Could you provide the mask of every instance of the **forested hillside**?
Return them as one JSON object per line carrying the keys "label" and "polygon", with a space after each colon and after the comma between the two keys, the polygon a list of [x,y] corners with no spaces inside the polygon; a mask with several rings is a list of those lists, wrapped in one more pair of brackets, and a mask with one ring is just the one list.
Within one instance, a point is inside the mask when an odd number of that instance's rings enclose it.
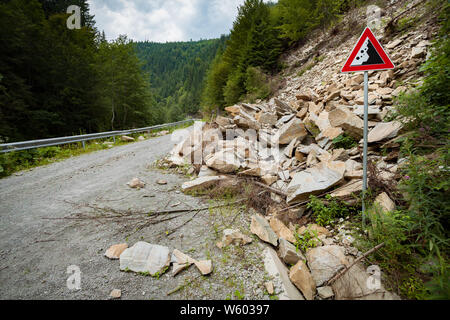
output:
{"label": "forested hillside", "polygon": [[[151,108],[153,104],[146,76],[142,71],[140,62],[136,55],[133,43],[123,36],[112,42],[105,41],[104,36],[96,28],[86,0],[71,1],[25,0],[13,0],[0,2],[0,141],[14,141],[76,134],[149,125],[155,122]],[[78,4],[82,10],[82,29],[67,29],[66,21],[69,15],[65,13],[70,4]]]}
{"label": "forested hillside", "polygon": [[252,101],[259,98],[263,99],[268,97],[275,89],[270,77],[281,69],[278,59],[281,53],[294,45],[303,41],[309,32],[319,27],[328,27],[338,21],[342,14],[355,7],[362,5],[367,1],[343,0],[281,0],[276,3],[265,3],[261,0],[246,0],[244,4],[239,8],[238,15],[234,22],[230,37],[225,50],[218,53],[209,71],[203,101],[204,111],[208,112],[244,100]]}
{"label": "forested hillside", "polygon": [[182,120],[186,115],[193,115],[197,113],[199,109],[201,96],[204,86],[204,78],[207,71],[218,50],[223,50],[227,37],[223,35],[220,39],[204,40],[199,41],[166,43],[144,42],[137,42],[136,45],[138,56],[144,64],[143,69],[148,73],[152,94],[156,102],[154,114],[158,122]]}

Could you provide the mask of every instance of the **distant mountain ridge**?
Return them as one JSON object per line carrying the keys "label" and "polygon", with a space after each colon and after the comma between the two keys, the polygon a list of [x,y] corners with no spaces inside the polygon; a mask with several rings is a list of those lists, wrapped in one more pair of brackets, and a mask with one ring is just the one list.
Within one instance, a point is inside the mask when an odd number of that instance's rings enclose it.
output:
{"label": "distant mountain ridge", "polygon": [[223,50],[225,43],[228,38],[226,35],[220,38],[214,39],[184,42],[175,42],[159,43],[146,41],[146,42],[135,42],[137,54],[143,64],[143,68],[148,74],[152,92],[157,104],[161,120],[172,121],[179,120],[188,115],[196,114],[199,109],[200,100],[204,84],[205,75],[212,61],[219,50]]}

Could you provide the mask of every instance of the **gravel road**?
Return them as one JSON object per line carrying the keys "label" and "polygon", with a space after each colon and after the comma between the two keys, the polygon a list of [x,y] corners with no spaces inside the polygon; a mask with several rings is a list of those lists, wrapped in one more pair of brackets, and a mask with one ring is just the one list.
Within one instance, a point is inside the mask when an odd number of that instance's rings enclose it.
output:
{"label": "gravel road", "polygon": [[[249,214],[241,208],[227,208],[201,211],[189,222],[167,237],[166,232],[181,225],[192,217],[192,213],[187,213],[167,222],[149,226],[137,232],[125,223],[91,220],[79,220],[59,219],[93,211],[82,204],[124,210],[147,210],[170,209],[179,202],[176,208],[198,207],[208,205],[207,201],[185,195],[179,191],[179,186],[189,178],[178,174],[172,174],[149,166],[152,162],[168,153],[174,145],[171,135],[167,135],[79,156],[28,171],[0,180],[0,299],[107,299],[112,289],[122,289],[122,299],[222,299],[231,298],[262,299],[269,298],[263,291],[265,278],[261,255],[263,247],[257,240],[247,246],[221,250],[215,247],[227,222],[248,234]],[[214,271],[210,277],[200,277],[197,269],[193,266],[173,278],[170,270],[158,279],[120,271],[118,261],[105,258],[103,253],[110,245],[127,242],[131,246],[139,240],[179,249],[197,259],[213,259]],[[66,284],[68,278],[67,267],[77,265],[81,271],[81,290],[69,290]],[[139,190],[129,188],[126,183],[136,176],[146,182],[146,187]],[[187,285],[171,295],[166,294],[181,285]],[[155,182],[160,179],[166,180],[168,185],[159,185]]]}

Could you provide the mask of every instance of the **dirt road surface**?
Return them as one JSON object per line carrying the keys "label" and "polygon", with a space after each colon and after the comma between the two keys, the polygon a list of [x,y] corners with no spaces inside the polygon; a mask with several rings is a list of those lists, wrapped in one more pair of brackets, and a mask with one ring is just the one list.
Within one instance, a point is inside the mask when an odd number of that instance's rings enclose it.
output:
{"label": "dirt road surface", "polygon": [[[190,221],[183,225],[194,213],[190,212],[178,215],[175,219],[136,231],[130,223],[113,222],[105,220],[79,220],[61,219],[93,211],[84,205],[119,210],[142,211],[209,206],[208,200],[188,196],[179,191],[181,185],[188,177],[149,167],[151,163],[167,154],[174,145],[169,135],[78,156],[0,180],[0,299],[108,299],[112,289],[122,289],[122,299],[268,299],[268,295],[264,293],[265,274],[261,254],[263,247],[258,241],[244,247],[218,249],[214,244],[221,239],[222,230],[232,226],[249,235],[249,214],[240,207],[201,211]],[[119,260],[110,260],[103,256],[105,251],[111,245],[125,242],[131,246],[139,240],[167,246],[172,250],[176,248],[198,259],[209,259],[213,260],[214,272],[206,278],[193,266],[173,278],[171,268],[158,279],[133,273],[119,271]],[[71,274],[66,271],[71,264],[79,267],[81,274],[81,290],[70,290],[67,286],[67,280]],[[136,176],[146,182],[146,187],[139,190],[129,188],[126,184]],[[160,179],[166,180],[168,185],[159,185],[155,182]],[[166,233],[180,226],[184,225],[173,233]],[[166,295],[178,287],[176,292]]]}

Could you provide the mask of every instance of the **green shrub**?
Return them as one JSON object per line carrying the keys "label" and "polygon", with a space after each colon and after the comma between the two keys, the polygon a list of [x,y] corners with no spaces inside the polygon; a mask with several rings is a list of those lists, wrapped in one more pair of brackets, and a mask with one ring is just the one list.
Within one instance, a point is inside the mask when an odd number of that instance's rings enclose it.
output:
{"label": "green shrub", "polygon": [[297,251],[300,250],[305,253],[309,249],[317,247],[321,242],[319,238],[318,237],[317,231],[307,228],[302,234],[298,234],[297,232],[294,233],[296,240],[295,246]]}
{"label": "green shrub", "polygon": [[413,223],[411,231],[415,234],[415,245],[421,250],[429,251],[439,253],[440,248],[448,248],[449,243],[448,236],[448,232],[450,225],[450,197],[448,196],[450,189],[450,172],[448,168],[448,163],[442,158],[431,160],[423,156],[410,155],[409,160],[409,164],[402,170],[403,178],[399,184],[399,188],[405,196],[406,200],[409,205],[407,211]]}
{"label": "green shrub", "polygon": [[312,210],[314,216],[317,224],[324,226],[331,224],[336,218],[340,218],[348,216],[350,214],[350,210],[347,206],[343,204],[337,199],[333,198],[329,195],[326,196],[327,203],[312,195],[311,194],[309,203],[307,204],[307,208]]}
{"label": "green shrub", "polygon": [[339,148],[350,149],[358,145],[358,142],[352,137],[345,134],[341,134],[333,140],[333,145],[335,148]]}

